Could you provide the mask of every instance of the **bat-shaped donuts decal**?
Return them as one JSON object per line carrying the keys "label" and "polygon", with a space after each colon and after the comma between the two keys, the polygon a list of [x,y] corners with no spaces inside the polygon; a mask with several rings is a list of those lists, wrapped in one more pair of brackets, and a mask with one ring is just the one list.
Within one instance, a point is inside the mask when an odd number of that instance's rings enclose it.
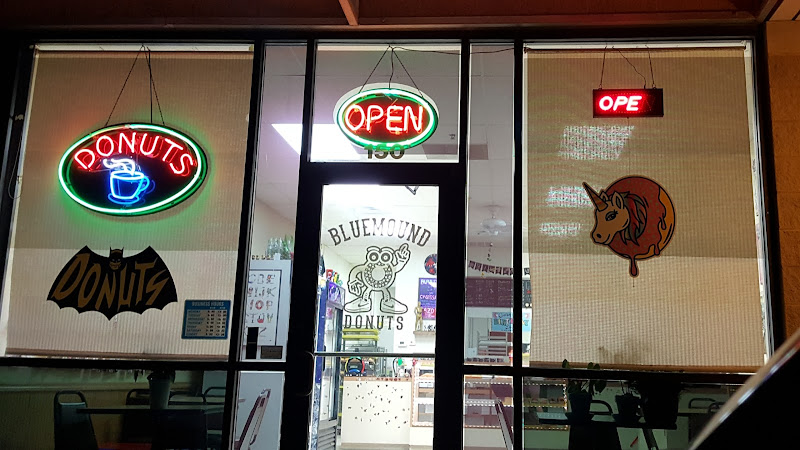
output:
{"label": "bat-shaped donuts decal", "polygon": [[69,260],[54,281],[49,292],[47,300],[55,302],[61,308],[74,308],[80,313],[91,311],[100,312],[109,319],[122,312],[129,311],[140,314],[151,308],[163,309],[168,303],[177,302],[176,288],[170,272],[161,257],[150,247],[130,257],[123,257],[123,249],[110,249],[108,257],[101,256],[85,246]]}

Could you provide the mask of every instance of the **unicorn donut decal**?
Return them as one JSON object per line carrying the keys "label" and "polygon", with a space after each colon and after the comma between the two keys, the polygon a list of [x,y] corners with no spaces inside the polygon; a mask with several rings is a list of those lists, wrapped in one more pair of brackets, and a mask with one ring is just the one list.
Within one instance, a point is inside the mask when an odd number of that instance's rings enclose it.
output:
{"label": "unicorn donut decal", "polygon": [[630,261],[629,271],[631,277],[636,277],[639,273],[637,262],[661,255],[661,253],[671,240],[675,230],[675,211],[671,198],[659,184],[648,178],[636,176],[620,178],[598,194],[586,182],[582,183],[595,208],[595,223],[591,233],[591,238],[595,244],[608,246],[611,251],[624,258]]}

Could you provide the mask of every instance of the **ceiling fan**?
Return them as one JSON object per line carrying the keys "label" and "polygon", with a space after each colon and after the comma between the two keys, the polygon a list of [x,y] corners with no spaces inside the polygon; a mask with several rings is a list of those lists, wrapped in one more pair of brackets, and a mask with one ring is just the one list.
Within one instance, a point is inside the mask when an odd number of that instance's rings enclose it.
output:
{"label": "ceiling fan", "polygon": [[497,217],[497,211],[499,207],[498,205],[489,205],[488,208],[492,216],[483,220],[480,223],[481,230],[476,234],[480,235],[497,236],[506,236],[511,234],[511,226],[503,219]]}

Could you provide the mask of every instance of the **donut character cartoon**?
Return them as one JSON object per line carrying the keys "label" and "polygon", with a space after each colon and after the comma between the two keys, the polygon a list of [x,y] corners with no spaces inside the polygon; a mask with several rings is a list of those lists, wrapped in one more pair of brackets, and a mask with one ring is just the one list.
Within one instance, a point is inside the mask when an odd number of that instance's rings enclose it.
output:
{"label": "donut character cartoon", "polygon": [[365,262],[355,267],[350,271],[347,285],[348,291],[356,297],[344,305],[344,310],[350,313],[361,313],[371,311],[373,298],[380,302],[380,311],[389,314],[402,314],[408,311],[408,306],[394,298],[389,291],[395,280],[397,275],[406,265],[410,258],[411,254],[407,244],[402,244],[397,250],[387,247],[371,246],[367,248]]}
{"label": "donut character cartoon", "polygon": [[608,246],[610,250],[619,256],[629,260],[629,276],[636,277],[640,273],[636,262],[659,256],[672,239],[675,228],[675,210],[671,198],[658,183],[648,178],[639,176],[628,176],[615,181],[599,194],[584,181],[583,185],[594,206],[595,223],[591,233],[591,238],[595,244]]}

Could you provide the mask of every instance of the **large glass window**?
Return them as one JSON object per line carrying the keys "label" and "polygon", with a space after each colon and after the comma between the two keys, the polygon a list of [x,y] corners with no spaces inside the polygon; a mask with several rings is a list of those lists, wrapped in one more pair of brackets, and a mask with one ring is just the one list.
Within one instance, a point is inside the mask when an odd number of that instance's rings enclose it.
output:
{"label": "large glass window", "polygon": [[5,354],[65,355],[71,356],[222,359],[227,355],[238,246],[253,55],[249,46],[127,45],[43,45],[36,49],[25,133],[15,186],[10,191],[15,200],[8,262],[4,282],[0,346]]}
{"label": "large glass window", "polygon": [[255,164],[255,187],[250,234],[250,260],[244,309],[240,358],[247,360],[284,361],[286,356],[285,348],[288,334],[291,279],[294,252],[300,149],[306,49],[301,45],[268,45],[266,49],[258,146]]}
{"label": "large glass window", "polygon": [[313,138],[310,155],[312,161],[420,162],[453,162],[458,160],[458,131],[460,46],[456,44],[372,43],[359,45],[326,43],[318,46],[315,82]]}
{"label": "large glass window", "polygon": [[471,54],[469,159],[466,280],[465,287],[465,361],[469,364],[486,364],[509,365],[512,359],[513,327],[512,309],[513,293],[512,233],[513,229],[513,73],[514,61],[513,46],[506,45],[473,45]]}
{"label": "large glass window", "polygon": [[[642,44],[575,46],[533,46],[526,51],[525,181],[524,194],[527,200],[527,248],[531,271],[532,309],[531,362],[592,361],[608,366],[644,365],[725,370],[753,370],[765,361],[763,223],[759,152],[756,142],[749,42],[713,44]],[[637,117],[636,112],[650,100],[641,87],[662,89],[663,117]],[[591,94],[597,88],[600,112],[627,105],[621,117],[596,117]]]}
{"label": "large glass window", "polygon": [[225,372],[202,371],[101,370],[89,369],[52,369],[21,367],[1,367],[0,372],[0,413],[4,419],[0,422],[0,447],[10,449],[98,449],[125,448],[134,449],[157,448],[221,448],[226,377]]}

